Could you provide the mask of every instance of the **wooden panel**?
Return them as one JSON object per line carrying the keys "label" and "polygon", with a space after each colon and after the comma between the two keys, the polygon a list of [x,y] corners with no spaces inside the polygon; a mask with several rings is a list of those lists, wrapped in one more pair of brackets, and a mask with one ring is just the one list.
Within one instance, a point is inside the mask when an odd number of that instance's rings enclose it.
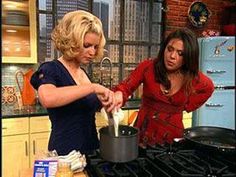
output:
{"label": "wooden panel", "polygon": [[2,173],[3,177],[19,177],[20,171],[24,169],[29,168],[29,139],[28,135],[17,135],[15,136],[7,136],[2,138]]}
{"label": "wooden panel", "polygon": [[33,133],[42,132],[46,132],[51,131],[51,123],[48,116],[39,116],[35,117],[31,117],[30,120],[30,132]]}
{"label": "wooden panel", "polygon": [[[15,2],[7,0],[2,0],[3,5],[4,3],[3,14],[2,43],[2,54],[3,52],[2,61],[4,63],[26,63],[33,64],[37,63],[37,37],[36,4],[36,0],[27,0]],[[14,21],[9,19],[9,15],[6,14],[12,9],[8,9],[14,5],[17,11],[25,12],[24,16],[27,15],[29,19],[29,24],[26,23],[27,19],[23,19],[22,16],[24,15],[17,15],[22,18],[20,18],[16,21],[16,17],[13,17]]]}
{"label": "wooden panel", "polygon": [[21,118],[10,118],[2,119],[2,135],[4,136],[8,135],[25,134],[29,132],[29,119],[28,117],[25,117]]}
{"label": "wooden panel", "polygon": [[183,113],[183,120],[184,128],[187,128],[192,127],[192,112],[188,113],[185,111]]}
{"label": "wooden panel", "polygon": [[44,158],[48,149],[48,144],[49,140],[50,132],[45,132],[47,133],[35,133],[30,135],[30,150],[31,154],[30,161],[30,165],[32,168],[34,164],[34,160],[37,159]]}
{"label": "wooden panel", "polygon": [[119,123],[122,125],[127,125],[128,124],[129,110],[123,110],[124,115],[124,119]]}
{"label": "wooden panel", "polygon": [[183,119],[192,119],[192,112],[189,113],[185,111],[183,113]]}
{"label": "wooden panel", "polygon": [[108,121],[105,119],[103,114],[99,112],[97,112],[96,115],[96,126],[99,127],[105,126],[108,125]]}
{"label": "wooden panel", "polygon": [[184,128],[188,128],[192,127],[192,119],[183,119]]}

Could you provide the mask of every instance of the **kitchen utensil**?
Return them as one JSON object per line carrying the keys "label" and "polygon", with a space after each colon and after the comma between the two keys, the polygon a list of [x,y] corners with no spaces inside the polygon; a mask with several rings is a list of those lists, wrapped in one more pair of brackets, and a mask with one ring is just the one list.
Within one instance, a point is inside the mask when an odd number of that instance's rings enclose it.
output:
{"label": "kitchen utensil", "polygon": [[114,121],[113,116],[111,112],[106,112],[108,118],[108,122],[109,132],[110,134],[114,134]]}
{"label": "kitchen utensil", "polygon": [[235,131],[231,129],[217,127],[203,126],[198,126],[196,127],[188,128],[184,130],[184,138],[188,141],[201,148],[212,150],[218,150],[222,152],[236,152],[236,148]]}
{"label": "kitchen utensil", "polygon": [[[22,100],[22,102],[24,106],[34,105],[36,102],[36,95],[33,87],[31,86],[30,81],[31,77],[33,73],[33,69],[29,69],[26,73],[23,73],[23,71],[17,71],[15,75],[16,82],[18,86],[19,90],[21,94]],[[21,84],[20,83],[20,76],[22,77],[23,83]],[[22,88],[21,86],[23,84]]]}
{"label": "kitchen utensil", "polygon": [[[113,112],[106,112],[104,108],[103,109],[102,107],[101,112],[103,115],[103,116],[108,122],[109,127],[111,135],[113,133],[116,135],[114,136],[118,136],[118,132],[119,124],[124,118],[124,114],[122,110],[119,108],[120,109],[115,108],[115,109],[111,111]],[[113,125],[114,129],[111,128]],[[114,131],[114,132],[111,131],[115,130]]]}
{"label": "kitchen utensil", "polygon": [[[126,162],[131,161],[137,158],[138,154],[138,136],[139,132],[136,128],[124,125],[119,125],[119,133],[118,137],[114,136],[114,134],[115,133],[110,133],[109,129],[109,125],[104,127],[99,130],[100,136],[100,149],[101,157],[106,160],[112,162]],[[114,126],[113,128],[113,132],[114,132]]]}

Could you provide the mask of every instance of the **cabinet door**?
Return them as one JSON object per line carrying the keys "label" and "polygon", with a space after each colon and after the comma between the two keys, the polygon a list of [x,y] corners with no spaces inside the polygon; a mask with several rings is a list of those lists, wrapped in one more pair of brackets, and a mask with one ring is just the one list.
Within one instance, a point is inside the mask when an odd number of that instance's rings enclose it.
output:
{"label": "cabinet door", "polygon": [[185,111],[183,113],[183,120],[184,128],[188,128],[192,127],[192,112],[188,113]]}
{"label": "cabinet door", "polygon": [[2,3],[3,6],[2,15],[2,59],[3,63],[37,63],[37,52],[36,45],[37,47],[36,26],[36,0],[26,0],[22,1],[16,0],[3,0]]}
{"label": "cabinet door", "polygon": [[8,118],[2,119],[2,136],[12,135],[27,134],[28,134],[29,130],[28,117],[23,117],[21,118]]}
{"label": "cabinet door", "polygon": [[26,135],[22,135],[8,136],[2,137],[2,171],[3,177],[19,177],[20,175],[20,171],[29,168],[29,138],[28,134]]}
{"label": "cabinet door", "polygon": [[47,132],[51,131],[51,123],[49,119],[49,116],[34,116],[36,117],[31,117],[30,120],[30,133],[38,133]]}
{"label": "cabinet door", "polygon": [[139,109],[132,109],[130,110],[129,110],[127,123],[129,124],[127,125],[134,126],[134,124],[137,118],[137,116]]}
{"label": "cabinet door", "polygon": [[46,132],[44,133],[40,133],[30,134],[30,150],[31,154],[30,159],[30,166],[33,167],[35,158],[36,159],[39,159],[43,157],[45,157],[46,153],[48,149],[48,144],[50,133],[51,132]]}

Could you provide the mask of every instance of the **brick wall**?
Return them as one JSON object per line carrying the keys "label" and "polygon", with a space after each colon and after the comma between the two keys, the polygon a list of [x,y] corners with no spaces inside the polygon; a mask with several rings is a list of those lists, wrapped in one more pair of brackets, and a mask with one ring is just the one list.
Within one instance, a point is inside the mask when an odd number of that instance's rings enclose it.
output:
{"label": "brick wall", "polygon": [[223,15],[224,9],[233,4],[228,0],[204,0],[200,1],[203,2],[208,8],[211,12],[211,15],[204,27],[200,28],[193,27],[189,20],[188,19],[188,10],[190,6],[196,0],[166,0],[167,11],[166,14],[166,21],[165,31],[166,29],[165,35],[167,35],[173,30],[183,27],[187,27],[191,29],[196,32],[196,34],[200,37],[202,32],[207,29],[221,32],[222,31]]}

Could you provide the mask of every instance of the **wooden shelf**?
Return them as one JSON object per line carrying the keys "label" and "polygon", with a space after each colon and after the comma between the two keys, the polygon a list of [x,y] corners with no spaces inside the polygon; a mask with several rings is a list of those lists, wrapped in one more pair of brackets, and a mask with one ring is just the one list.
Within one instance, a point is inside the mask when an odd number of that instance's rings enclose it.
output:
{"label": "wooden shelf", "polygon": [[[4,63],[33,64],[37,63],[37,41],[36,18],[36,1],[34,0],[15,1],[11,0],[3,0],[2,3],[3,7],[2,14],[3,19],[2,24],[3,22],[2,29],[2,62]],[[19,16],[19,20],[22,20],[22,24],[29,24],[29,26],[25,26],[16,21],[18,19],[14,19]],[[21,15],[26,13],[28,22]],[[15,21],[20,25],[8,25],[10,24],[14,24]]]}

